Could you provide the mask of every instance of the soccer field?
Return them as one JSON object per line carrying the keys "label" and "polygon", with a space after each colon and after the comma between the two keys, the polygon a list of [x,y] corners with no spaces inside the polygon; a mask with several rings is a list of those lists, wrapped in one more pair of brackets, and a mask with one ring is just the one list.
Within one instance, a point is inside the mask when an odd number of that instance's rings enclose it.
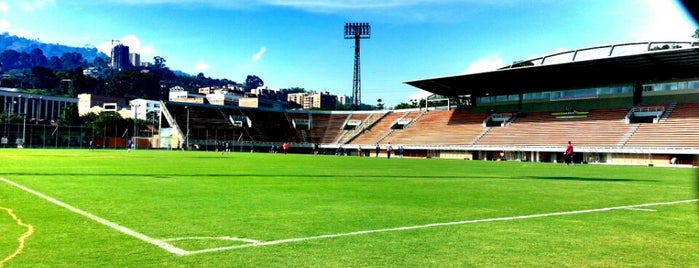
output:
{"label": "soccer field", "polygon": [[696,169],[598,165],[574,165],[543,163],[470,161],[465,160],[351,157],[258,153],[229,153],[137,150],[129,153],[122,150],[64,150],[0,149],[0,267],[483,267],[559,267],[563,266],[644,267],[694,267],[699,259],[699,214]]}

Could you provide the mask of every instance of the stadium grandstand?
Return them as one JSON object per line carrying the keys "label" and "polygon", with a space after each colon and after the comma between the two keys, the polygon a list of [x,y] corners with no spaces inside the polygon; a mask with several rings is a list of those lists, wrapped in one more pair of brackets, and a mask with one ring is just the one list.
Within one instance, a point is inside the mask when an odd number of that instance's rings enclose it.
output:
{"label": "stadium grandstand", "polygon": [[692,42],[638,42],[594,47],[562,52],[515,63],[494,71],[411,81],[405,83],[441,96],[438,100],[450,100],[446,106],[434,106],[437,100],[427,99],[423,107],[413,109],[369,111],[326,111],[258,109],[238,107],[174,102],[163,103],[164,117],[159,147],[209,149],[222,142],[231,142],[236,151],[268,151],[272,144],[290,143],[292,152],[311,153],[318,146],[322,153],[333,154],[340,145],[344,150],[343,154],[356,155],[358,147],[374,155],[377,145],[384,158],[386,145],[390,142],[394,149],[403,146],[405,157],[413,157],[550,162],[562,162],[566,143],[571,140],[575,148],[574,162],[647,165],[678,165],[697,166],[695,155],[699,154],[699,45]]}

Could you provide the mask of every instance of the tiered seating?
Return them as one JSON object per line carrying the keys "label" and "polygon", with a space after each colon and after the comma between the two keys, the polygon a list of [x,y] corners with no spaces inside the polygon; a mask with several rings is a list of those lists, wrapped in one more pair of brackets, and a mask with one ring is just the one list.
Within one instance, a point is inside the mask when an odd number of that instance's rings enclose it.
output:
{"label": "tiered seating", "polygon": [[223,109],[206,107],[195,105],[191,105],[185,106],[181,105],[167,107],[184,133],[186,131],[187,125],[189,125],[190,133],[189,137],[190,141],[201,140],[217,140],[232,139],[235,133],[240,133],[240,130],[233,127],[224,115],[230,111],[229,109]]}
{"label": "tiered seating", "polygon": [[562,145],[570,141],[579,146],[618,146],[620,142],[633,126],[624,123],[624,117],[628,111],[627,109],[616,109],[612,110],[591,110],[587,118],[579,118],[557,119],[549,112],[530,113],[524,117],[519,117],[510,125],[503,127],[493,127],[475,143],[476,145],[521,146],[549,146]]}
{"label": "tiered seating", "polygon": [[[579,118],[583,113],[567,118],[554,116],[551,112],[539,112],[517,117],[512,123],[504,127],[492,127],[485,129],[482,124],[488,114],[474,114],[467,110],[398,111],[384,113],[338,113],[307,111],[300,112],[294,111],[281,112],[202,105],[166,105],[183,132],[189,123],[191,141],[229,140],[235,137],[262,142],[287,142],[333,144],[337,142],[363,145],[390,142],[397,145],[466,145],[499,146],[562,146],[570,140],[577,146],[602,147],[646,147],[699,148],[699,104],[690,104],[678,104],[667,119],[658,123],[624,124],[624,118],[629,109],[592,110],[583,118]],[[252,127],[244,129],[229,122],[230,115],[236,117],[247,116],[252,122]],[[361,120],[362,124],[355,130],[342,130],[342,124],[348,120]],[[404,129],[389,129],[400,118],[415,120]],[[291,123],[292,119],[309,120],[309,129],[294,129]]]}
{"label": "tiered seating", "polygon": [[251,109],[249,110],[241,110],[241,113],[246,116],[252,121],[252,125],[249,129],[250,134],[252,135],[255,141],[268,142],[303,142],[303,138],[301,137],[300,132],[292,128],[284,113],[280,112],[273,112]]}
{"label": "tiered seating", "polygon": [[362,122],[354,129],[348,130],[343,130],[342,135],[341,133],[342,138],[338,143],[342,144],[346,143],[351,139],[363,131],[366,126],[372,122],[371,118],[380,116],[379,114],[361,113],[353,113],[348,121],[348,122],[353,121],[358,121]]}
{"label": "tiered seating", "polygon": [[666,121],[662,121],[654,124],[650,123],[640,124],[636,131],[625,144],[626,147],[664,147],[699,148],[699,104],[678,104],[670,115]]}
{"label": "tiered seating", "polygon": [[311,124],[310,138],[312,143],[319,143],[323,144],[334,143],[335,141],[342,132],[342,126],[349,114],[320,113],[313,113],[311,116],[312,119]]}
{"label": "tiered seating", "polygon": [[404,116],[410,112],[404,111],[395,111],[388,114],[376,123],[374,126],[369,129],[367,129],[353,140],[350,144],[374,144],[379,143],[381,138],[383,137],[391,131],[390,127],[399,119]]}
{"label": "tiered seating", "polygon": [[395,131],[386,139],[390,139],[392,143],[399,144],[469,144],[483,131],[482,122],[488,116],[485,114],[473,114],[467,110],[434,110],[426,113],[409,127],[405,129]]}

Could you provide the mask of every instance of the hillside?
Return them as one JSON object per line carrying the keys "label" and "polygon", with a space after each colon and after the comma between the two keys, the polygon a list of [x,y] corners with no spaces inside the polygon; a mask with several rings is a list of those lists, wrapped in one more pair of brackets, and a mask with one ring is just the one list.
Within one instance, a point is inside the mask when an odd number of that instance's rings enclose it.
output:
{"label": "hillside", "polygon": [[16,51],[29,53],[33,49],[38,48],[42,50],[44,55],[48,58],[55,56],[59,57],[66,53],[80,53],[86,61],[91,62],[97,57],[105,58],[108,56],[93,47],[73,47],[57,44],[49,44],[38,41],[12,35],[3,32],[0,36],[0,52],[11,49]]}

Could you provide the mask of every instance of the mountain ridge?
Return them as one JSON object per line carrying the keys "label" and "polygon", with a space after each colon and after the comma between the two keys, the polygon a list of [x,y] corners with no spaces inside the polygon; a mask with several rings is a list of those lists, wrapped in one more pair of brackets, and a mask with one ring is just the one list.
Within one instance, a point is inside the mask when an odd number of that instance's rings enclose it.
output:
{"label": "mountain ridge", "polygon": [[75,47],[59,44],[44,43],[38,40],[34,40],[22,37],[11,35],[6,32],[1,34],[0,35],[0,52],[8,50],[14,50],[18,52],[23,52],[30,53],[32,50],[37,48],[42,50],[43,54],[48,58],[53,56],[60,57],[66,53],[78,53],[82,55],[84,59],[91,63],[96,58],[107,58],[107,55],[99,51],[94,47]]}

